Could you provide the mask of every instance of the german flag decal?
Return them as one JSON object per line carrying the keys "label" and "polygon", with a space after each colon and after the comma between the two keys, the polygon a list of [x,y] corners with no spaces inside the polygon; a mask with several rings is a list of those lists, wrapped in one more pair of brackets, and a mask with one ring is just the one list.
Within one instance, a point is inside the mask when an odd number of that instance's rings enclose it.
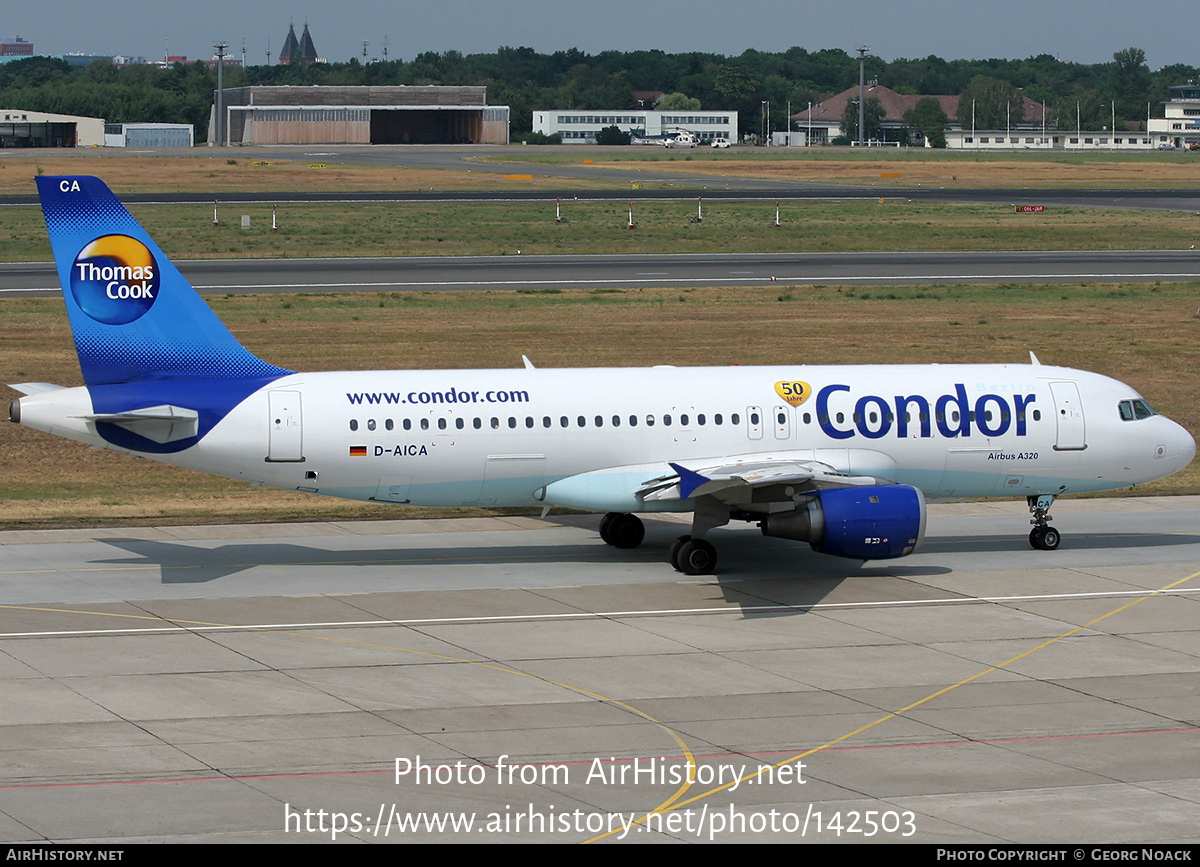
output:
{"label": "german flag decal", "polygon": [[359,445],[357,446],[349,446],[349,456],[367,456],[367,447]]}

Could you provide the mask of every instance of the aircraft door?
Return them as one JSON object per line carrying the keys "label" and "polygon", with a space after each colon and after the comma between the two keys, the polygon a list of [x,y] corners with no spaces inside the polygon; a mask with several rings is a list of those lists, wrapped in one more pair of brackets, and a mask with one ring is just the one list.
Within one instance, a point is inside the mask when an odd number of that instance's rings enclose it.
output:
{"label": "aircraft door", "polygon": [[1082,404],[1076,383],[1068,381],[1049,383],[1054,402],[1057,431],[1055,450],[1082,450],[1086,448],[1085,422]]}
{"label": "aircraft door", "polygon": [[301,462],[305,460],[302,447],[302,425],[301,396],[299,391],[276,390],[268,392],[269,406],[269,440],[267,462]]}

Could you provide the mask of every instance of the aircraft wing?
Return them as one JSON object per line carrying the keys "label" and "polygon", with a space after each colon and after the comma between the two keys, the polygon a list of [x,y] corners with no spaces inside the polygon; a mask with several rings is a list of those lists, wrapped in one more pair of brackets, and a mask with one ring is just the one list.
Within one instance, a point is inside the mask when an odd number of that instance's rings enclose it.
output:
{"label": "aircraft wing", "polygon": [[551,483],[537,493],[544,504],[598,511],[635,512],[645,510],[673,510],[671,504],[706,497],[736,507],[791,501],[822,489],[894,484],[883,474],[895,468],[894,460],[873,450],[836,450],[838,467],[811,450],[706,459],[613,467],[570,476]]}
{"label": "aircraft wing", "polygon": [[730,503],[790,499],[795,494],[815,491],[821,488],[880,484],[882,480],[872,476],[844,473],[827,464],[816,461],[764,461],[727,464],[692,469],[674,462],[668,464],[674,473],[647,480],[637,494],[645,500],[656,501],[711,496]]}

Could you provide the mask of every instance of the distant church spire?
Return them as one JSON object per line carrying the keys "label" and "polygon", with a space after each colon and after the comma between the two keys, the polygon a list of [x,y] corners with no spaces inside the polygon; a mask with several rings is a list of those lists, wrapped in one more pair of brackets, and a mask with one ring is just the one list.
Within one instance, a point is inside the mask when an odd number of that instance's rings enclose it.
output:
{"label": "distant church spire", "polygon": [[304,27],[299,46],[300,54],[303,62],[306,66],[316,62],[318,56],[309,31],[308,24],[306,20]]}
{"label": "distant church spire", "polygon": [[291,63],[297,51],[299,45],[294,30],[294,24],[290,22],[288,32],[278,56],[280,65],[287,65]]}
{"label": "distant church spire", "polygon": [[279,54],[279,63],[285,65],[295,63],[307,66],[317,61],[318,57],[306,20],[301,37],[297,39],[294,29],[294,22],[289,22],[289,29],[282,48]]}

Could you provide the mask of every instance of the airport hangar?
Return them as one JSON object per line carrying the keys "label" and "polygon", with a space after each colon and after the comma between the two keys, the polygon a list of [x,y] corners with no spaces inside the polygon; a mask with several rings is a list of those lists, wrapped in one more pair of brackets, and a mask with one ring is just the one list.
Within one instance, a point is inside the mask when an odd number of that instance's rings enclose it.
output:
{"label": "airport hangar", "polygon": [[[507,144],[509,135],[509,106],[487,106],[485,86],[248,86],[224,90],[225,144]],[[215,95],[208,129],[217,130]]]}
{"label": "airport hangar", "polygon": [[0,109],[0,148],[57,147],[97,147],[105,143],[105,123],[103,118],[66,115],[17,109]]}

